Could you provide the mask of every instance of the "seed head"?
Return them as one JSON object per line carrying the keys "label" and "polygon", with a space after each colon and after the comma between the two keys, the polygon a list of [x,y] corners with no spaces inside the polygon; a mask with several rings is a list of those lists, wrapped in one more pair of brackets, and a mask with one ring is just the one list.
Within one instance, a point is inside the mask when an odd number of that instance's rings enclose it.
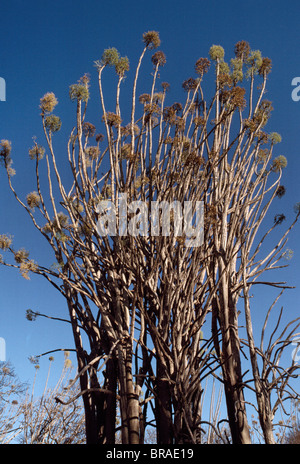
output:
{"label": "seed head", "polygon": [[93,137],[95,134],[96,129],[94,125],[88,122],[85,122],[82,127],[83,128],[83,132],[86,137]]}
{"label": "seed head", "polygon": [[279,171],[287,166],[287,160],[285,156],[281,155],[279,156],[273,160],[272,166],[272,170],[275,172],[279,172]]}
{"label": "seed head", "polygon": [[166,62],[166,58],[165,54],[161,51],[158,51],[154,53],[151,59],[154,66],[160,65],[158,66],[164,66]]}
{"label": "seed head", "polygon": [[12,243],[12,238],[6,235],[0,235],[0,249],[4,250],[5,251],[9,248]]}
{"label": "seed head", "polygon": [[236,43],[235,48],[235,56],[239,59],[243,61],[245,61],[249,55],[250,51],[250,46],[248,42],[244,41],[240,41]]}
{"label": "seed head", "polygon": [[44,155],[45,151],[45,148],[35,143],[34,148],[33,146],[30,150],[29,148],[29,156],[31,160],[37,159],[38,160],[42,159]]}
{"label": "seed head", "polygon": [[262,63],[258,71],[259,75],[264,76],[268,75],[271,71],[272,67],[272,63],[271,59],[265,57],[262,59]]}
{"label": "seed head", "polygon": [[159,33],[155,31],[149,31],[143,34],[143,41],[146,47],[150,49],[158,48],[159,47],[161,42],[159,37]]}
{"label": "seed head", "polygon": [[26,198],[27,203],[30,209],[31,208],[33,210],[36,208],[34,207],[38,207],[40,203],[40,197],[38,193],[34,191],[30,193],[29,193]]}
{"label": "seed head", "polygon": [[47,92],[40,100],[40,107],[42,111],[42,115],[44,115],[46,113],[51,113],[55,107],[58,103],[58,101],[56,98],[54,93],[52,92]]}
{"label": "seed head", "polygon": [[126,71],[129,71],[129,61],[127,57],[121,57],[118,61],[115,66],[116,73],[121,77],[123,77]]}
{"label": "seed head", "polygon": [[54,115],[50,115],[45,118],[45,125],[49,132],[56,132],[60,130],[62,123],[59,117]]}
{"label": "seed head", "polygon": [[195,66],[195,72],[201,76],[206,73],[208,72],[210,65],[210,61],[206,58],[199,58],[196,63]]}
{"label": "seed head", "polygon": [[115,66],[118,64],[120,55],[117,49],[113,47],[105,50],[104,51],[101,60],[102,66]]}

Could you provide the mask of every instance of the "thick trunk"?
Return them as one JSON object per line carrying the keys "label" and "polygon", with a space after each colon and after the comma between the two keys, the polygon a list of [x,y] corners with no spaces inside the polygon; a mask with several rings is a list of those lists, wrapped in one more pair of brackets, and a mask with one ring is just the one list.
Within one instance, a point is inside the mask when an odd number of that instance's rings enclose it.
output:
{"label": "thick trunk", "polygon": [[[89,359],[87,354],[83,348],[82,340],[77,317],[75,305],[72,299],[72,291],[65,283],[65,291],[68,296],[67,300],[77,356],[78,373],[84,371],[79,377],[80,389],[83,393],[82,397],[84,406],[85,418],[86,444],[113,444],[115,441],[116,401],[116,390],[117,382],[115,361],[111,359],[107,362],[105,388],[111,393],[107,394],[101,392],[89,391],[89,388],[95,389],[100,387],[97,376],[97,366],[95,363],[89,370],[83,369],[94,359]],[[98,333],[96,333],[95,340],[98,336]]]}
{"label": "thick trunk", "polygon": [[127,415],[129,434],[129,444],[140,444],[140,426],[139,422],[140,418],[139,409],[139,400],[138,396],[135,391],[135,387],[134,387],[131,369],[132,367],[130,361],[130,367],[128,364],[126,373],[127,377],[126,381],[127,389]]}
{"label": "thick trunk", "polygon": [[129,444],[140,444],[140,435],[139,412],[139,402],[133,389],[132,382],[130,382],[130,387],[128,397],[128,405],[127,412],[129,428]]}
{"label": "thick trunk", "polygon": [[140,425],[139,402],[138,394],[136,393],[132,374],[132,349],[131,340],[126,341],[127,346],[124,348],[119,347],[118,351],[119,355],[118,361],[119,363],[120,398],[120,403],[122,438],[122,444],[140,444]]}
{"label": "thick trunk", "polygon": [[240,353],[240,345],[238,333],[238,324],[236,306],[231,293],[228,275],[227,277],[225,272],[221,279],[218,302],[215,302],[215,309],[217,310],[222,336],[222,351],[219,350],[221,358],[228,417],[232,438],[233,444],[251,444],[250,433],[246,413],[245,403],[243,391],[242,376],[242,371]]}
{"label": "thick trunk", "polygon": [[276,442],[274,438],[273,427],[273,425],[271,421],[265,421],[262,425],[263,432],[266,445],[267,444],[276,444]]}
{"label": "thick trunk", "polygon": [[186,419],[184,413],[184,406],[182,406],[179,410],[175,412],[174,426],[175,430],[175,443],[178,444],[193,444],[194,442],[192,438],[191,434],[187,426]]}
{"label": "thick trunk", "polygon": [[238,340],[234,329],[233,331],[228,327],[227,331],[222,333],[223,342],[222,345],[222,353],[221,357],[224,382],[224,386],[227,408],[229,422],[232,438],[232,442],[235,444],[250,444],[251,440],[247,418],[243,391],[241,367],[240,350]]}
{"label": "thick trunk", "polygon": [[[72,300],[72,291],[69,286],[65,282],[64,286],[67,297],[68,306],[74,341],[76,349],[78,369],[78,372],[80,372],[85,368],[87,360],[86,359],[86,354],[83,349],[82,340],[81,336],[74,304]],[[91,403],[91,396],[87,393],[83,393],[83,400],[85,416],[85,421],[86,443],[89,444],[93,444],[97,442],[97,436],[95,423],[92,404]],[[88,386],[88,374],[86,370],[82,375],[79,376],[80,389],[82,393],[87,390]]]}
{"label": "thick trunk", "polygon": [[276,444],[273,431],[272,413],[270,410],[270,405],[268,399],[267,401],[263,395],[258,402],[259,416],[260,423],[264,438],[266,444]]}
{"label": "thick trunk", "polygon": [[275,444],[275,441],[273,431],[272,414],[270,400],[268,393],[264,387],[264,383],[260,375],[257,357],[257,353],[255,347],[253,332],[249,299],[249,290],[246,284],[245,273],[244,276],[244,301],[246,324],[249,345],[249,349],[251,362],[256,394],[259,417],[260,423],[266,444]]}
{"label": "thick trunk", "polygon": [[232,378],[224,380],[224,385],[227,411],[231,434],[233,444],[251,444],[250,434],[247,419],[245,407],[244,398],[242,390],[238,385],[237,381]]}
{"label": "thick trunk", "polygon": [[174,441],[174,436],[172,420],[171,401],[170,388],[168,383],[166,380],[165,369],[158,358],[157,363],[157,374],[156,387],[157,391],[155,400],[156,408],[157,436],[158,444],[172,444]]}
{"label": "thick trunk", "polygon": [[99,437],[98,439],[98,443],[105,444],[115,444],[115,440],[116,416],[116,410],[117,406],[116,401],[117,377],[117,372],[116,363],[115,359],[111,359],[106,363],[105,381],[104,388],[113,393],[111,394],[103,395],[103,400],[101,405],[101,403],[97,405],[98,433]]}
{"label": "thick trunk", "polygon": [[[115,444],[116,410],[116,392],[117,382],[115,360],[111,358],[107,363],[106,367],[104,388],[110,392],[108,393],[93,391],[85,393],[83,397],[85,409],[86,425],[86,430],[87,444]],[[96,372],[90,372],[90,381],[89,383],[92,390],[100,388]]]}

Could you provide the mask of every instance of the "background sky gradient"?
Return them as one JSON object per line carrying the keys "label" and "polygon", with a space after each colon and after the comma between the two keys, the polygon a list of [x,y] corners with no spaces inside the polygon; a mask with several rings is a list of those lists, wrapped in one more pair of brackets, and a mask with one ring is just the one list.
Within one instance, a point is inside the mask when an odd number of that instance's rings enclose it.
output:
{"label": "background sky gradient", "polygon": [[[299,141],[300,115],[300,103],[292,100],[292,79],[300,74],[300,53],[299,40],[300,6],[299,1],[225,1],[129,0],[125,1],[67,0],[2,0],[0,5],[1,19],[0,76],[6,80],[6,102],[0,102],[0,138],[12,141],[12,156],[16,173],[13,182],[22,199],[35,188],[33,168],[28,156],[28,150],[33,144],[32,137],[37,136],[37,141],[45,146],[39,113],[39,100],[47,91],[53,91],[60,102],[55,112],[61,117],[63,125],[54,142],[59,165],[63,166],[66,159],[66,141],[75,121],[75,104],[70,101],[68,94],[69,85],[75,83],[85,73],[91,73],[91,100],[88,120],[97,126],[101,120],[96,71],[93,62],[100,58],[105,48],[116,47],[122,56],[128,56],[131,68],[123,85],[123,108],[132,82],[134,70],[143,47],[141,34],[149,30],[159,30],[162,48],[167,58],[167,63],[161,73],[161,80],[171,83],[170,101],[184,101],[185,96],[181,87],[182,81],[194,75],[194,64],[199,57],[207,56],[211,44],[221,44],[225,50],[225,59],[233,57],[234,44],[242,39],[248,41],[252,49],[260,49],[263,55],[272,59],[273,69],[268,81],[268,92],[265,97],[272,101],[274,109],[266,130],[280,132],[283,142],[276,146],[275,155],[286,155],[288,162],[282,179],[288,191],[281,200],[277,200],[272,212],[286,214],[288,225],[294,216],[293,205],[300,200],[300,145]],[[0,336],[6,340],[6,356],[12,363],[21,379],[31,381],[35,372],[27,357],[58,348],[74,348],[69,325],[41,318],[32,323],[25,319],[25,310],[30,309],[58,317],[67,317],[67,309],[64,300],[44,279],[32,276],[30,281],[23,280],[17,270],[0,267]],[[34,229],[29,218],[15,200],[8,187],[3,167],[0,171],[0,233],[13,234],[15,248],[24,247],[30,251],[30,256],[41,264],[50,265],[51,261],[45,242]],[[299,316],[300,284],[299,224],[291,233],[288,247],[295,251],[288,270],[281,272],[279,279],[297,287],[284,295],[280,302],[286,309],[286,321]],[[264,289],[256,306],[258,325],[276,293]],[[146,56],[140,81],[140,93],[148,91],[147,84],[151,70],[151,53]],[[104,91],[109,103],[117,79],[109,71],[104,79]],[[58,371],[63,365],[63,354],[54,354]],[[41,376],[48,369],[47,357],[41,361]],[[214,80],[212,69],[207,79]]]}

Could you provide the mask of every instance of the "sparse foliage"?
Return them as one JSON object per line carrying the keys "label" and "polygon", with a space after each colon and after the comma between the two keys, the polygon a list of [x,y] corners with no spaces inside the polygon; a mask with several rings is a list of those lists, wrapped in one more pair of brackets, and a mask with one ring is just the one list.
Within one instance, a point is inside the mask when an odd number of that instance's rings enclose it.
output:
{"label": "sparse foliage", "polygon": [[[260,227],[272,203],[285,193],[280,182],[288,159],[276,153],[281,137],[276,133],[267,134],[266,127],[273,109],[272,103],[264,98],[272,61],[243,41],[236,44],[234,58],[226,64],[224,47],[214,44],[209,51],[210,58],[198,58],[194,70],[197,76],[188,78],[182,83],[185,99],[183,103],[169,103],[168,84],[163,82],[161,92],[157,91],[162,66],[167,63],[163,51],[156,51],[151,57],[153,68],[151,88],[137,97],[137,83],[146,51],[160,47],[159,33],[150,30],[143,35],[143,48],[134,75],[129,116],[121,115],[120,94],[125,72],[129,71],[129,62],[114,48],[107,49],[96,63],[104,136],[96,135],[95,125],[85,121],[89,99],[89,76],[85,75],[69,89],[69,96],[76,104],[76,124],[71,133],[66,148],[72,183],[64,185],[56,160],[54,134],[60,127],[60,119],[50,115],[57,103],[55,95],[49,92],[41,99],[42,123],[49,153],[36,142],[28,154],[35,162],[37,190],[28,194],[25,204],[14,189],[10,175],[11,145],[2,140],[1,158],[6,169],[10,188],[54,253],[56,266],[43,266],[30,261],[26,251],[15,251],[10,238],[2,234],[0,241],[1,249],[15,258],[15,264],[3,261],[4,265],[16,267],[27,276],[32,272],[43,276],[65,297],[76,349],[81,393],[84,404],[87,443],[114,443],[116,439],[118,405],[120,413],[120,432],[122,444],[144,443],[151,410],[159,444],[216,442],[251,443],[251,435],[247,412],[248,392],[254,392],[261,431],[266,443],[274,443],[273,417],[289,397],[298,398],[298,393],[289,389],[291,379],[297,375],[298,366],[281,367],[282,354],[298,327],[298,321],[294,321],[273,341],[277,327],[266,344],[263,326],[260,347],[256,346],[250,292],[258,284],[286,290],[287,283],[260,280],[264,272],[285,267],[287,235],[297,221],[300,213],[296,206],[296,215],[279,238],[277,233],[286,216],[279,213],[267,233],[259,237]],[[189,246],[188,237],[175,228],[176,202],[203,202],[205,214],[202,246]],[[119,201],[123,194],[136,208],[130,211],[127,220],[131,234],[99,234],[100,201],[105,200],[106,209],[115,209],[117,231],[122,223]],[[140,218],[142,205],[150,206],[152,201],[171,205],[169,234],[151,234]],[[204,381],[217,381],[224,392],[227,416],[220,418],[212,413],[207,421],[203,407]],[[113,72],[112,67],[117,76],[116,99],[106,99],[102,79],[103,72]],[[204,90],[203,83],[212,67],[214,85]],[[48,187],[41,186],[40,169],[46,169]],[[245,323],[243,331],[239,318],[242,310]],[[270,237],[277,242],[268,249]]]}
{"label": "sparse foliage", "polygon": [[19,433],[19,425],[18,421],[19,417],[18,413],[20,400],[22,397],[26,388],[25,384],[20,381],[10,363],[6,362],[1,362],[0,365],[0,444],[7,444],[14,440]]}
{"label": "sparse foliage", "polygon": [[54,358],[50,357],[49,369],[43,392],[39,397],[35,395],[38,379],[39,365],[35,361],[35,374],[32,386],[27,387],[18,381],[11,366],[6,363],[1,366],[0,377],[0,409],[1,413],[0,422],[0,443],[43,444],[78,444],[85,443],[84,413],[81,401],[75,398],[79,391],[77,383],[73,383],[70,377],[72,370],[72,364],[66,355],[63,369],[55,387],[49,388],[48,383],[50,376],[50,368]]}

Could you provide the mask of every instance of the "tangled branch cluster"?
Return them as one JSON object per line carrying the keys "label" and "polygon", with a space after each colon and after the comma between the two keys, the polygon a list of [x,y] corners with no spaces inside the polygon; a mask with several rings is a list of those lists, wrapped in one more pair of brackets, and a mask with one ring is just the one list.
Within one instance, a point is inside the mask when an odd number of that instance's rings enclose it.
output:
{"label": "tangled branch cluster", "polygon": [[[67,142],[67,158],[72,176],[72,184],[66,187],[56,162],[54,135],[61,127],[60,118],[51,114],[58,103],[54,93],[48,93],[40,100],[41,116],[48,151],[36,143],[29,153],[36,167],[36,189],[27,195],[26,203],[19,198],[13,187],[9,165],[11,147],[8,141],[1,141],[1,157],[7,170],[10,187],[54,252],[56,266],[43,267],[30,261],[26,253],[14,251],[9,237],[1,236],[1,249],[12,252],[22,272],[32,272],[44,276],[66,298],[77,354],[81,388],[85,409],[88,442],[111,443],[115,441],[117,401],[120,407],[122,443],[142,443],[148,420],[148,407],[152,408],[159,443],[199,443],[204,441],[203,381],[212,378],[224,388],[231,439],[235,443],[249,443],[250,435],[246,407],[248,391],[254,391],[257,399],[256,407],[265,442],[274,443],[273,420],[275,413],[289,395],[289,380],[297,368],[281,370],[277,363],[281,349],[274,354],[275,344],[257,348],[254,341],[250,303],[250,291],[266,271],[283,267],[287,235],[298,219],[299,213],[276,244],[262,257],[262,247],[283,218],[277,214],[273,225],[260,241],[255,240],[261,224],[273,201],[283,196],[285,189],[281,183],[282,171],[288,162],[284,156],[274,154],[281,139],[278,133],[267,133],[266,128],[273,106],[264,97],[271,61],[244,41],[236,44],[234,58],[227,64],[224,49],[214,44],[209,51],[210,58],[199,58],[195,65],[196,76],[184,80],[185,102],[167,104],[169,84],[164,81],[158,90],[161,69],[166,63],[165,53],[157,51],[152,55],[153,73],[149,92],[137,97],[137,85],[142,61],[147,51],[160,47],[159,33],[151,30],[143,35],[144,46],[134,74],[130,116],[128,120],[121,114],[120,98],[121,86],[130,63],[114,48],[105,50],[101,59],[96,62],[104,135],[96,132],[96,126],[86,120],[89,97],[89,76],[85,75],[70,88],[69,97],[76,102],[76,123]],[[186,246],[186,236],[175,234],[174,212],[170,213],[171,227],[169,236],[136,235],[100,236],[97,232],[98,202],[104,200],[118,209],[120,193],[138,206],[133,215],[138,223],[141,203],[203,201],[205,209],[203,246],[191,248]],[[117,79],[115,104],[104,99],[102,75],[107,68],[115,68]],[[215,72],[212,96],[206,97],[202,83],[210,72]],[[43,156],[48,180],[48,191],[41,187],[40,171]],[[239,319],[241,301],[246,328],[245,337],[241,337]],[[288,288],[283,282],[264,282],[274,287]],[[249,361],[245,370],[243,353],[248,350]],[[217,423],[211,425],[215,433],[223,436]],[[292,342],[291,334],[284,340],[284,347]],[[258,78],[261,83],[258,91],[254,84]],[[118,213],[116,218],[117,226],[122,219]],[[272,404],[274,390],[278,399]],[[83,333],[90,346],[85,345]]]}

